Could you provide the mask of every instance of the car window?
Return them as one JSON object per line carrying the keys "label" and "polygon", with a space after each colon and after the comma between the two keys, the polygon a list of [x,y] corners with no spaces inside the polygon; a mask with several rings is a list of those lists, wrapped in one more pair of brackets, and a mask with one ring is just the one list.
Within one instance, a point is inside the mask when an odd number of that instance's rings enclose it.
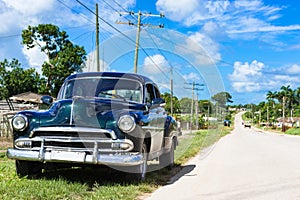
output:
{"label": "car window", "polygon": [[155,97],[154,88],[152,84],[147,84],[146,87],[146,95],[145,93],[146,97],[146,103],[151,103],[152,101]]}
{"label": "car window", "polygon": [[155,86],[154,85],[155,98],[158,99],[156,98],[161,98],[160,93],[157,87]]}

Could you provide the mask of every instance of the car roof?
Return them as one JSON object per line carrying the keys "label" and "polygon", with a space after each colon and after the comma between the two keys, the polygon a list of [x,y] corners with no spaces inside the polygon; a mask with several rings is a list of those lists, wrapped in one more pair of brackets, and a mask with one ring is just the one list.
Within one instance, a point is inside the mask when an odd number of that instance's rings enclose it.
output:
{"label": "car roof", "polygon": [[155,84],[151,79],[142,75],[138,74],[131,73],[113,72],[82,72],[84,73],[79,73],[71,75],[65,79],[67,80],[65,81],[70,80],[76,78],[93,77],[111,77],[124,78],[136,80],[142,83],[142,84],[149,83],[149,82]]}

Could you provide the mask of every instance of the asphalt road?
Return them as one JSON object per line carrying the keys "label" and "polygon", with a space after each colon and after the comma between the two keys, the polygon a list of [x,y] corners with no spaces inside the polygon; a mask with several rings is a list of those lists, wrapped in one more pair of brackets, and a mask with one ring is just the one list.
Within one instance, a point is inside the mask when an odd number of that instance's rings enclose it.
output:
{"label": "asphalt road", "polygon": [[273,200],[277,199],[296,200],[300,199],[300,136],[293,136],[260,132],[256,131],[252,128],[244,128],[241,123],[241,114],[238,114],[235,121],[235,128],[232,133],[222,138],[212,147],[211,151],[201,153],[190,161],[186,166],[182,173],[172,179],[169,184],[160,188],[149,196],[146,200],[166,200],[170,199],[175,200],[244,200],[248,199],[255,200]]}

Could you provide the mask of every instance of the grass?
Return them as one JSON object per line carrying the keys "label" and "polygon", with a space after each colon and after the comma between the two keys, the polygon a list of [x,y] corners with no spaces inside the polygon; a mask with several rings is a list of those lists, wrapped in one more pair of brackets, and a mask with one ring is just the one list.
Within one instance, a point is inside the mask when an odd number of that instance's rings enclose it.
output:
{"label": "grass", "polygon": [[296,135],[300,135],[300,128],[289,128],[284,132],[282,132],[282,128],[273,128],[259,127],[261,129],[267,131],[269,131],[280,134]]}
{"label": "grass", "polygon": [[285,134],[296,135],[300,135],[300,128],[292,128],[288,129],[285,133]]}
{"label": "grass", "polygon": [[75,168],[64,170],[44,172],[39,178],[20,178],[16,175],[14,161],[6,158],[4,153],[0,154],[0,196],[2,200],[19,199],[75,199],[95,199],[116,200],[120,199],[125,200],[130,200],[140,198],[140,196],[146,193],[151,193],[159,187],[166,184],[170,178],[181,170],[189,159],[194,156],[202,149],[214,143],[221,137],[230,132],[232,128],[225,127],[221,129],[200,131],[195,133],[182,136],[180,140],[180,144],[175,151],[175,167],[170,171],[163,169],[147,173],[147,179],[142,183],[126,181],[125,174],[104,168],[88,168],[84,169],[80,168]]}

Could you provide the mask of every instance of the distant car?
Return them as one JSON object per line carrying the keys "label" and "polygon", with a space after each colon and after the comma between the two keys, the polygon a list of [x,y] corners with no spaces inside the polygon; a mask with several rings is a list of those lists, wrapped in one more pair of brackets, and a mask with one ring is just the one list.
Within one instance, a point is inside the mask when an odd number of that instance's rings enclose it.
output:
{"label": "distant car", "polygon": [[251,128],[251,122],[250,121],[246,121],[245,123],[244,121],[244,127],[247,128],[245,127]]}
{"label": "distant car", "polygon": [[224,126],[226,126],[230,127],[231,121],[229,120],[224,120]]}
{"label": "distant car", "polygon": [[67,78],[61,88],[56,101],[54,103],[48,96],[41,99],[44,103],[51,104],[49,110],[39,111],[23,111],[16,114],[11,121],[14,131],[14,147],[7,150],[7,157],[16,160],[16,171],[19,176],[29,176],[41,173],[43,169],[47,169],[52,166],[62,166],[66,167],[92,165],[106,165],[132,174],[135,179],[144,180],[147,170],[147,160],[159,160],[162,167],[172,167],[174,163],[174,151],[177,144],[178,128],[175,120],[166,114],[164,107],[164,101],[161,96],[157,85],[147,77],[135,74],[111,72],[91,72],[72,75]]}

